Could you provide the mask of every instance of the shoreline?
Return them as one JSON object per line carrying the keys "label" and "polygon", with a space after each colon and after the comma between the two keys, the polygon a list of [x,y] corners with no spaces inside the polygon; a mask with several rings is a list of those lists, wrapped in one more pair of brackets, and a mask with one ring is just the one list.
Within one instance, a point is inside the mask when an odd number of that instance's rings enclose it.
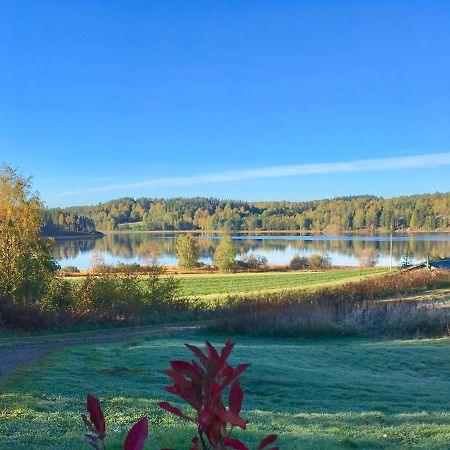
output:
{"label": "shoreline", "polygon": [[[102,235],[125,234],[188,234],[205,235],[216,234],[221,235],[225,233],[235,235],[275,235],[288,234],[304,236],[314,235],[331,236],[378,236],[376,235],[390,236],[389,232],[384,230],[362,231],[343,231],[337,232],[322,230],[309,230],[307,231],[297,230],[218,230],[128,230],[101,230]],[[394,235],[405,235],[450,234],[450,230],[436,230],[432,231],[416,230],[398,230],[391,233]]]}
{"label": "shoreline", "polygon": [[[204,266],[199,268],[187,269],[183,269],[176,265],[160,265],[163,270],[161,274],[168,276],[172,275],[177,276],[208,276],[253,275],[276,274],[283,275],[297,273],[321,273],[330,272],[367,270],[367,272],[389,271],[389,266],[385,265],[378,265],[374,267],[350,266],[337,265],[325,268],[307,269],[292,269],[288,265],[276,264],[270,264],[258,269],[237,269],[233,271],[226,272],[222,272],[213,266]],[[79,272],[60,273],[60,276],[70,278],[84,277],[88,275],[100,275],[92,269],[79,269]],[[149,276],[152,272],[137,271],[133,274],[140,276]],[[123,274],[123,272],[109,272],[112,274]]]}
{"label": "shoreline", "polygon": [[63,240],[90,239],[95,239],[104,237],[106,235],[102,232],[98,231],[96,233],[76,234],[59,234],[55,235],[49,234],[41,235],[42,238],[46,239],[50,238],[54,238],[56,240]]}

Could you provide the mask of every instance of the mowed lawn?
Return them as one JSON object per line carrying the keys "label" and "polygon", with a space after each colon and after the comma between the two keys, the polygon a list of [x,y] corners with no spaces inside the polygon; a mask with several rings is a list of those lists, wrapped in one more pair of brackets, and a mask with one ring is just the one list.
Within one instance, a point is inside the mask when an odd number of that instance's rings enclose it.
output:
{"label": "mowed lawn", "polygon": [[[408,340],[328,339],[315,340],[235,337],[236,346],[232,363],[250,362],[251,366],[241,378],[245,393],[244,416],[252,422],[247,432],[237,433],[255,448],[257,441],[266,433],[279,433],[279,449],[377,448],[411,448],[444,449],[450,446],[450,339]],[[47,357],[38,365],[24,369],[0,385],[0,448],[23,449],[77,449],[88,448],[83,442],[83,428],[79,415],[83,411],[85,394],[91,393],[100,397],[104,407],[109,435],[109,449],[119,449],[130,424],[146,414],[150,420],[150,438],[146,448],[153,450],[164,447],[186,450],[194,431],[192,426],[158,409],[156,402],[173,398],[160,389],[169,382],[162,370],[168,367],[168,359],[190,358],[190,353],[181,345],[186,341],[201,344],[203,336],[183,338],[149,338],[125,344],[109,344],[65,349]],[[212,343],[221,345],[225,338],[209,337]]]}
{"label": "mowed lawn", "polygon": [[365,277],[386,273],[387,268],[357,268],[355,269],[341,269],[313,272],[306,271],[300,272],[279,272],[245,273],[210,275],[209,274],[181,275],[175,277],[180,280],[180,296],[222,296],[246,293],[259,293],[319,287],[340,284],[350,281],[358,281]]}

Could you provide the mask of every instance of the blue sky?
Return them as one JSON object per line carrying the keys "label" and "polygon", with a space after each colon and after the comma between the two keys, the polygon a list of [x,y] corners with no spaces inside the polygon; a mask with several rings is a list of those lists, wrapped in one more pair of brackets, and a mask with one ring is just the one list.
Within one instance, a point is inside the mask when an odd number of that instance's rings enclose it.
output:
{"label": "blue sky", "polygon": [[450,3],[446,1],[213,1],[49,1],[2,0],[0,7],[0,161],[19,167],[24,174],[33,174],[35,186],[49,206],[91,203],[123,196],[151,196],[158,197],[203,195],[250,200],[300,200],[366,193],[388,196],[450,190]]}

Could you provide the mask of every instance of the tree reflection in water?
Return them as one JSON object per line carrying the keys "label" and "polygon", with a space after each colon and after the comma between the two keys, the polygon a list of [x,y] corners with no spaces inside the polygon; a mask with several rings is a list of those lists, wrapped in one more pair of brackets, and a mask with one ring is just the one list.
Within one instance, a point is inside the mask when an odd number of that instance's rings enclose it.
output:
{"label": "tree reflection in water", "polygon": [[[317,253],[330,255],[334,265],[358,265],[357,255],[366,248],[375,248],[380,254],[379,264],[389,264],[389,236],[300,236],[294,235],[260,236],[234,235],[233,239],[237,249],[238,257],[254,253],[267,257],[269,264],[287,264],[294,254],[307,255]],[[108,234],[98,239],[78,239],[58,240],[54,250],[54,255],[62,266],[69,264],[83,269],[88,267],[91,254],[94,249],[101,252],[107,263],[126,262],[140,262],[139,256],[149,243],[156,249],[161,256],[160,260],[161,264],[177,264],[175,253],[175,234],[126,233]],[[440,234],[396,235],[393,239],[393,264],[398,264],[404,254],[412,253],[415,261],[422,261],[428,256],[432,258],[450,256],[450,235]],[[206,235],[208,236],[198,236],[201,260],[207,263],[211,262],[215,249],[218,244],[218,236]]]}

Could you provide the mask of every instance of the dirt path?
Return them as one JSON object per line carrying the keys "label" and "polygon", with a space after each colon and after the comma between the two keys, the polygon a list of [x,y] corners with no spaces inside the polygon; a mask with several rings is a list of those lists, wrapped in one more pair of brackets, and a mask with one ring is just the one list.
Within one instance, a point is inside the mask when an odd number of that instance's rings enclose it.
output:
{"label": "dirt path", "polygon": [[[33,338],[24,338],[22,342],[17,342],[17,339],[12,341],[12,345],[0,349],[0,383],[10,374],[14,371],[24,366],[36,363],[44,356],[65,347],[103,343],[124,342],[135,338],[152,335],[177,334],[189,333],[200,329],[204,323],[198,323],[194,324],[183,324],[159,326],[153,326],[122,329],[94,331],[89,333],[61,335],[37,336]],[[7,346],[9,341],[5,338],[6,344]]]}
{"label": "dirt path", "polygon": [[[193,332],[204,326],[208,322],[201,322],[193,324],[178,324],[159,326],[150,326],[121,329],[104,330],[81,333],[56,334],[45,336],[25,337],[21,339],[0,339],[0,383],[12,372],[24,366],[36,363],[44,356],[51,352],[67,347],[103,343],[125,342],[132,339],[151,335],[180,334]],[[431,291],[402,297],[403,301],[423,301],[424,306],[435,304],[449,307],[450,301],[450,289],[435,292]],[[380,301],[399,301],[398,297]]]}

